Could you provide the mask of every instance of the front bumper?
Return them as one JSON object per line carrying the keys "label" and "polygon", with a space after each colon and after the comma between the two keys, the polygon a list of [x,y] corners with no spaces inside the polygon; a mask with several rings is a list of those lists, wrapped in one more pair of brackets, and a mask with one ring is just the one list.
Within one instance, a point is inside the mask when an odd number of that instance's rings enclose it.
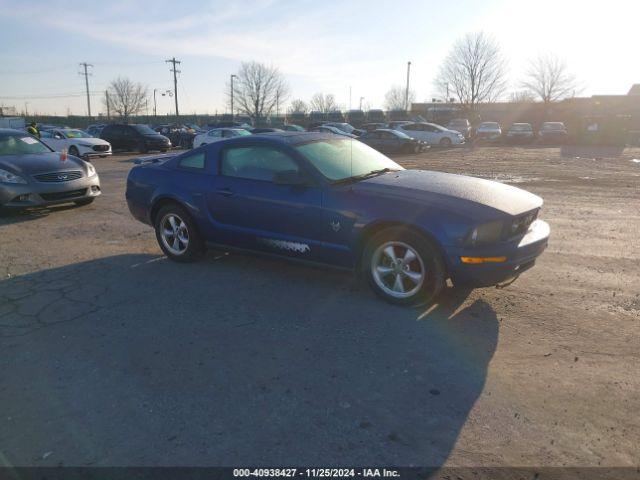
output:
{"label": "front bumper", "polygon": [[97,174],[92,177],[84,177],[73,181],[57,183],[31,182],[27,184],[8,184],[4,183],[0,184],[0,207],[5,208],[17,209],[48,206],[62,204],[95,197],[99,196],[101,192],[99,176]]}
{"label": "front bumper", "polygon": [[[451,248],[447,249],[450,276],[455,285],[466,285],[476,287],[492,286],[514,278],[534,266],[536,260],[547,247],[550,230],[549,225],[541,220],[536,220],[531,225],[527,233],[517,242],[509,243],[496,246],[476,248]],[[499,263],[463,264],[460,258],[465,256],[472,257],[506,257],[506,261]]]}

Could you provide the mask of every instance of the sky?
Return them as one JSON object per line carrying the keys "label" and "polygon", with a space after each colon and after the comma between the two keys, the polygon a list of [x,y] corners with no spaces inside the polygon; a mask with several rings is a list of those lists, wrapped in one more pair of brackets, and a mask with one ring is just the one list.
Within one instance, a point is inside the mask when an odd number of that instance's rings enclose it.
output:
{"label": "sky", "polygon": [[483,31],[497,41],[509,66],[509,92],[519,90],[528,61],[541,54],[553,53],[563,59],[582,85],[581,95],[625,94],[633,83],[640,83],[640,63],[637,50],[637,20],[640,16],[640,1],[542,0],[527,2],[520,0],[406,0],[394,3],[387,0],[284,0],[138,1],[0,0],[0,105],[13,105],[21,112],[63,115],[69,114],[83,115],[87,112],[84,77],[78,74],[81,62],[91,63],[89,82],[93,116],[105,110],[102,99],[110,81],[121,75],[148,87],[150,95],[149,110],[152,114],[154,88],[156,92],[158,115],[174,112],[173,98],[161,93],[173,88],[173,77],[165,60],[174,57],[181,61],[178,88],[180,113],[221,113],[226,109],[229,77],[246,61],[254,60],[278,67],[291,87],[290,99],[298,98],[308,101],[315,92],[332,93],[344,109],[362,107],[382,109],[386,92],[394,85],[405,86],[408,61],[412,61],[410,83],[418,101],[430,100],[437,93],[433,83],[440,65],[456,40],[471,32]]}

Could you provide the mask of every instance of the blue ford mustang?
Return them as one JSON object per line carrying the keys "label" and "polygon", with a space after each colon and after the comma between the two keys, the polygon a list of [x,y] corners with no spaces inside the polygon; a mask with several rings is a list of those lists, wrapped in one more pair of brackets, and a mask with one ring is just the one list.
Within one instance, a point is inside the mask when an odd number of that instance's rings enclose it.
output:
{"label": "blue ford mustang", "polygon": [[128,178],[126,196],[129,208],[135,218],[154,227],[159,245],[169,258],[178,261],[193,261],[211,246],[249,250],[355,269],[366,277],[375,291],[389,302],[408,305],[430,302],[441,292],[448,277],[454,285],[491,286],[513,279],[532,266],[547,244],[550,227],[536,216],[543,203],[541,198],[518,188],[482,179],[430,171],[406,170],[385,156],[356,140],[318,133],[280,132],[232,139],[207,145],[178,155],[147,159],[131,170]]}

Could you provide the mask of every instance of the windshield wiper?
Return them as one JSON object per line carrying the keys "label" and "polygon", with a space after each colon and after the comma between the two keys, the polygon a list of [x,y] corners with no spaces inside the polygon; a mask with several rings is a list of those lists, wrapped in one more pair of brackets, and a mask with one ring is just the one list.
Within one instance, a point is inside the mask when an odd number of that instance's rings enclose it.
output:
{"label": "windshield wiper", "polygon": [[386,173],[393,171],[398,171],[393,169],[387,168],[373,170],[372,171],[362,174],[348,177],[332,182],[334,184],[339,184],[356,182],[365,179],[380,175]]}

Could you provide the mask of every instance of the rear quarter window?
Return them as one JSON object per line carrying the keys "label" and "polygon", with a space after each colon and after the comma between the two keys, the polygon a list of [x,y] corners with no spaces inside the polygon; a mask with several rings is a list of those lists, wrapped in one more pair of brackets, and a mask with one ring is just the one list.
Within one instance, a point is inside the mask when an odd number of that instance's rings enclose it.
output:
{"label": "rear quarter window", "polygon": [[184,157],[179,161],[178,166],[182,168],[197,169],[201,170],[205,168],[205,152],[199,152],[197,153],[191,154]]}

